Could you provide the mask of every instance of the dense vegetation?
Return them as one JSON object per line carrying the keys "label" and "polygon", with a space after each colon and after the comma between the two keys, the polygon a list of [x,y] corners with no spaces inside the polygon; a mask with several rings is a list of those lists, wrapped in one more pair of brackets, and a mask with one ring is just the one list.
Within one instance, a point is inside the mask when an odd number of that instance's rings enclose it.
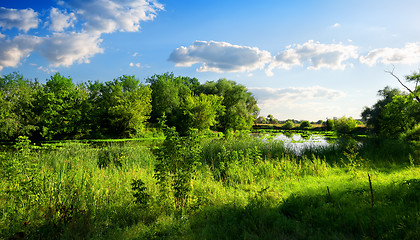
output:
{"label": "dense vegetation", "polygon": [[269,141],[243,136],[220,138],[201,138],[193,132],[184,137],[178,135],[173,128],[165,128],[166,140],[159,149],[152,150],[134,142],[122,144],[106,144],[100,147],[80,143],[70,142],[57,145],[45,144],[40,148],[30,144],[27,138],[20,138],[15,146],[16,150],[0,153],[0,204],[0,238],[50,239],[296,239],[362,239],[417,239],[420,235],[420,204],[420,172],[418,147],[395,141],[379,142],[373,139],[358,145],[354,142],[344,140],[341,144],[319,149],[308,149],[300,156],[288,153],[281,142]]}
{"label": "dense vegetation", "polygon": [[[16,140],[0,151],[0,239],[420,239],[420,160],[418,87],[409,94],[387,88],[379,92],[382,98],[373,107],[364,109],[363,116],[372,134],[358,141],[344,134],[353,133],[358,122],[350,117],[334,118],[317,124],[341,134],[335,143],[321,147],[307,147],[298,154],[288,150],[283,142],[251,136],[248,130],[257,119],[258,110],[255,100],[245,87],[225,79],[201,84],[195,79],[166,74],[149,77],[145,86],[132,76],[125,76],[103,83],[98,81],[76,84],[69,78],[56,74],[44,84],[27,80],[17,73],[0,78],[0,135],[3,140]],[[111,137],[118,138],[151,134],[151,125],[164,136],[162,142],[146,144],[138,141],[104,142],[75,141],[74,139]],[[313,127],[308,121],[296,122],[288,119],[280,128],[306,130]],[[74,141],[35,142],[29,140],[71,139]],[[278,120],[269,114],[265,123],[278,124]]]}
{"label": "dense vegetation", "polygon": [[177,77],[170,73],[152,76],[145,81],[149,84],[145,86],[133,76],[122,76],[109,82],[89,81],[84,83],[74,84],[71,78],[64,77],[58,73],[47,80],[45,84],[25,79],[22,75],[15,73],[0,77],[0,105],[2,110],[0,114],[0,140],[13,140],[22,135],[27,136],[35,140],[103,138],[111,137],[116,138],[133,137],[141,135],[147,126],[158,122],[160,118],[165,117],[169,126],[173,126],[182,134],[186,134],[189,128],[195,128],[201,131],[211,129],[222,131],[250,129],[259,111],[253,96],[244,86],[225,79],[200,84],[196,78],[182,77]]}

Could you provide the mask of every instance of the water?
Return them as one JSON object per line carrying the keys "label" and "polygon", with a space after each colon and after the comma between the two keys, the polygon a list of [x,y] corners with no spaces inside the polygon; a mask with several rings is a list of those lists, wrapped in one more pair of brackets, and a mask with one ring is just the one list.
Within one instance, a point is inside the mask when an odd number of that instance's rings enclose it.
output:
{"label": "water", "polygon": [[313,134],[309,135],[293,134],[287,134],[279,133],[281,134],[269,135],[264,135],[264,139],[270,139],[275,141],[279,141],[283,142],[286,149],[287,150],[299,156],[302,154],[305,149],[311,148],[311,149],[330,146],[332,143],[328,141],[328,140],[325,136]]}

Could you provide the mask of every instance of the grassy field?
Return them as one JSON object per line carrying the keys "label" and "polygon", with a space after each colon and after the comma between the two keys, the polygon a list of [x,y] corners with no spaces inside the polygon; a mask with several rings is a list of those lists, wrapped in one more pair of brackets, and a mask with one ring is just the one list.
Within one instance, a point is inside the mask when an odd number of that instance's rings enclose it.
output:
{"label": "grassy field", "polygon": [[[177,156],[188,158],[188,154],[165,156],[155,147],[148,147],[137,141],[97,145],[78,142],[70,142],[34,148],[24,138],[15,146],[17,150],[0,152],[0,239],[365,239],[420,239],[420,154],[418,145],[393,141],[366,140],[363,145],[343,140],[340,144],[320,149],[307,149],[302,156],[295,156],[287,152],[281,142],[267,141],[244,137],[225,139],[202,139],[198,142],[199,158],[190,163],[191,167],[183,168]],[[166,170],[168,186],[155,174],[164,172],[159,164],[164,160],[169,164],[175,163],[176,171]],[[188,181],[180,182],[181,176]],[[161,146],[169,149],[170,144]]]}

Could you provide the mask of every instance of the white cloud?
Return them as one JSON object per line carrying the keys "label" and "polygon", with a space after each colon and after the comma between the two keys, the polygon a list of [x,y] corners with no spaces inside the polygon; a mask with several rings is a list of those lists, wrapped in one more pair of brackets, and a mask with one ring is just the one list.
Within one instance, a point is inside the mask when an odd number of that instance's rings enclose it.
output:
{"label": "white cloud", "polygon": [[252,71],[258,69],[263,69],[267,63],[271,60],[271,55],[269,52],[260,50],[256,47],[252,47],[235,45],[226,42],[204,41],[195,41],[193,45],[186,47],[183,46],[173,51],[168,60],[174,62],[177,67],[189,67],[195,64],[201,64],[201,67],[196,70],[199,72],[235,72]]}
{"label": "white cloud", "polygon": [[[315,120],[322,119],[340,109],[331,109],[331,105],[327,103],[345,96],[344,92],[337,90],[325,88],[318,86],[312,86],[314,87],[300,88],[296,87],[282,88],[271,88],[267,87],[263,88],[249,88],[256,98],[258,102],[259,107],[265,111],[260,113],[263,115],[272,114],[281,119],[295,118],[302,119],[312,116],[311,119],[305,119],[308,120]],[[289,115],[284,115],[285,112]],[[328,114],[324,116],[323,114]]]}
{"label": "white cloud", "polygon": [[334,23],[336,24],[332,25],[332,28],[337,28],[341,26],[339,23]]}
{"label": "white cloud", "polygon": [[72,27],[74,26],[74,22],[76,19],[76,17],[74,13],[69,13],[68,14],[66,10],[60,11],[60,10],[56,8],[52,8],[50,12],[50,14],[49,18],[51,23],[49,25],[49,29],[56,32],[61,32],[65,30],[67,28]]}
{"label": "white cloud", "polygon": [[37,69],[47,73],[50,74],[55,73],[58,71],[54,69],[41,66],[40,65]]}
{"label": "white cloud", "polygon": [[0,7],[0,27],[5,29],[9,29],[16,28],[25,32],[26,32],[33,28],[37,28],[39,23],[38,14],[32,9],[20,9],[22,10],[3,8],[5,7]]}
{"label": "white cloud", "polygon": [[142,66],[141,63],[136,63],[130,62],[129,65],[131,67],[144,68],[143,64]]}
{"label": "white cloud", "polygon": [[349,59],[358,57],[357,51],[358,47],[351,45],[343,45],[342,43],[334,44],[323,44],[310,40],[302,45],[296,44],[292,46],[288,46],[287,49],[277,55],[266,71],[268,75],[272,75],[272,70],[276,68],[289,69],[295,66],[302,66],[307,63],[309,69],[317,70],[321,68],[340,69],[344,70],[347,65],[344,62]]}
{"label": "white cloud", "polygon": [[318,86],[312,86],[314,87],[300,88],[296,87],[282,88],[272,88],[268,87],[260,88],[249,88],[250,91],[261,101],[274,100],[272,99],[288,102],[299,100],[327,99],[332,100],[342,97],[345,95],[342,91],[330,89]]}
{"label": "white cloud", "polygon": [[27,58],[30,54],[38,45],[42,43],[42,39],[34,36],[22,35],[17,35],[14,39],[10,40],[11,39],[0,38],[0,71],[5,67],[17,67],[20,62],[25,58]]}
{"label": "white cloud", "polygon": [[119,31],[136,32],[140,30],[140,22],[142,21],[153,20],[156,16],[157,11],[163,10],[163,5],[153,0],[70,0],[65,2],[61,2],[62,5],[76,10],[77,14],[81,16],[85,21],[84,27],[86,31],[93,33],[111,33],[115,31]]}
{"label": "white cloud", "polygon": [[55,33],[51,36],[46,37],[44,43],[40,49],[41,55],[45,57],[54,67],[63,66],[67,67],[71,65],[75,62],[80,63],[89,63],[91,58],[95,55],[99,53],[103,53],[105,51],[99,46],[102,41],[98,35],[93,35],[86,33],[76,33]]}
{"label": "white cloud", "polygon": [[415,64],[420,62],[420,42],[416,42],[414,43],[406,43],[404,48],[383,48],[375,49],[371,51],[365,56],[360,56],[360,62],[372,66],[379,62],[386,64]]}
{"label": "white cloud", "polygon": [[[37,50],[44,57],[50,62],[50,66],[69,66],[75,63],[89,63],[91,59],[94,55],[105,52],[100,46],[102,34],[118,31],[122,31],[135,32],[140,30],[140,24],[142,21],[153,20],[159,10],[163,10],[163,6],[155,0],[70,0],[68,1],[57,1],[58,5],[65,9],[52,8],[49,13],[48,19],[44,26],[48,26],[48,30],[52,31],[53,33],[44,37],[29,36],[23,37],[17,37],[12,40],[8,40],[4,34],[0,33],[0,71],[5,67],[16,67],[23,58],[29,56],[30,52]],[[0,7],[0,28],[7,29],[16,28],[26,32],[33,28],[37,28],[39,23],[38,14],[31,9],[27,9],[19,10]],[[76,20],[82,25],[81,30],[70,32],[65,30],[74,26]],[[138,63],[133,65],[139,67]]]}

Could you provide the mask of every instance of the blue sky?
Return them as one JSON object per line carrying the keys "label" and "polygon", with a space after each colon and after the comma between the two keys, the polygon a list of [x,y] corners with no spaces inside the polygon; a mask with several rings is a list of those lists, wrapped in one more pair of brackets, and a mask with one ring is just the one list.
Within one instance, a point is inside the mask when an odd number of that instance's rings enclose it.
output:
{"label": "blue sky", "polygon": [[257,99],[263,116],[270,114],[281,120],[291,118],[303,120],[316,120],[343,116],[359,118],[364,106],[370,106],[377,101],[376,92],[386,86],[400,87],[397,81],[384,71],[395,69],[395,75],[402,77],[420,69],[420,0],[385,1],[341,1],[217,0],[155,0],[37,0],[31,1],[4,0],[0,5],[0,74],[3,75],[17,71],[30,79],[38,79],[42,82],[56,72],[72,77],[75,82],[85,82],[89,80],[109,81],[122,75],[134,75],[141,80],[153,75],[172,71],[176,75],[196,77],[202,82],[226,78],[247,86]]}

